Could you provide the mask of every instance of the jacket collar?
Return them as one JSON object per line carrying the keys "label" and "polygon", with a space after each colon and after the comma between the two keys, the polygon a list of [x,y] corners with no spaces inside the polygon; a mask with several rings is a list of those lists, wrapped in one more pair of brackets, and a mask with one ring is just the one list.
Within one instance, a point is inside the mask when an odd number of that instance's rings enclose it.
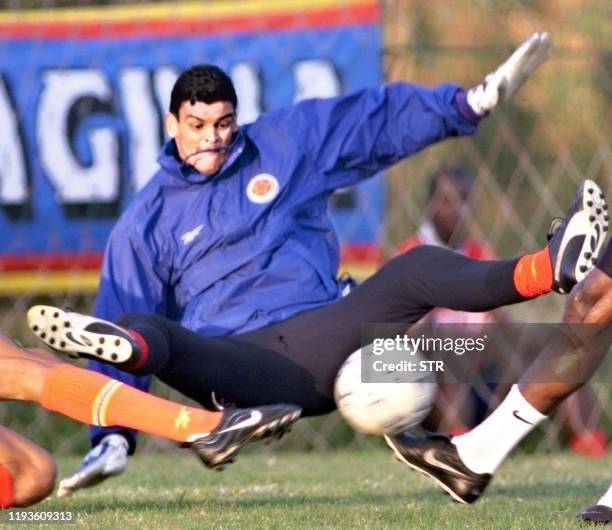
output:
{"label": "jacket collar", "polygon": [[244,136],[241,130],[239,129],[230,147],[230,153],[227,159],[218,172],[211,176],[204,175],[198,172],[194,167],[184,163],[179,159],[175,141],[172,139],[165,143],[158,156],[157,161],[163,170],[173,177],[191,183],[203,183],[211,181],[220,177],[229,169],[240,156],[244,150],[246,143]]}

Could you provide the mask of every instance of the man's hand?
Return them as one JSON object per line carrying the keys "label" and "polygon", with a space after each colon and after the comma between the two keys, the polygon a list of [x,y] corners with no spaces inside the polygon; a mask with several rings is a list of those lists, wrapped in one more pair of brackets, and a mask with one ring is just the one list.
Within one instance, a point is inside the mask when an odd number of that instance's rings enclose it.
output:
{"label": "man's hand", "polygon": [[100,443],[87,454],[80,466],[74,473],[66,477],[60,481],[57,493],[58,497],[65,497],[70,495],[75,491],[79,489],[93,486],[112,476],[121,474],[127,466],[128,452],[129,445],[126,439],[119,434],[110,434],[102,439]]}
{"label": "man's hand", "polygon": [[482,116],[509,100],[531,74],[549,57],[551,49],[551,40],[547,32],[535,33],[520,45],[505,63],[501,65],[496,71],[487,75],[483,83],[467,92],[467,102],[477,115]]}

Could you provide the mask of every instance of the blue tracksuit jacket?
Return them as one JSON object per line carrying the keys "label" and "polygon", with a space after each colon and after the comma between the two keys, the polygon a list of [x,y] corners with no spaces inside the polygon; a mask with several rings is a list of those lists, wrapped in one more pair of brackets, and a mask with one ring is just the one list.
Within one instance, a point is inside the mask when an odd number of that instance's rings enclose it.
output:
{"label": "blue tracksuit jacket", "polygon": [[[394,83],[336,98],[306,100],[287,109],[265,114],[253,123],[241,127],[225,164],[217,174],[208,178],[178,160],[174,141],[167,142],[158,158],[160,169],[137,195],[114,227],[107,245],[95,311],[96,316],[112,319],[129,312],[148,312],[166,316],[193,330],[215,336],[248,331],[333,302],[340,296],[341,286],[335,277],[339,263],[339,245],[327,212],[328,199],[334,190],[353,185],[444,138],[475,133],[476,123],[459,113],[454,99],[460,88],[450,84],[428,89],[404,83]],[[134,377],[108,366],[92,363],[96,369],[140,388],[147,389],[150,377]],[[110,430],[94,428],[94,441]]]}

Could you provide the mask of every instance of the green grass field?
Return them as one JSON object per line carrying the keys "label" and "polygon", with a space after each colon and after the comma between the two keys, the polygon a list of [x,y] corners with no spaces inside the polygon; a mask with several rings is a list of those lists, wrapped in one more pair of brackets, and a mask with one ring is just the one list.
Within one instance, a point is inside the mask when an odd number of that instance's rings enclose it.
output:
{"label": "green grass field", "polygon": [[[518,456],[506,462],[484,498],[475,505],[467,507],[453,503],[428,480],[395,461],[387,450],[371,449],[366,451],[348,450],[328,454],[279,452],[271,454],[253,452],[241,456],[236,464],[221,473],[205,470],[188,451],[134,457],[127,473],[95,488],[83,491],[67,500],[49,499],[36,508],[42,510],[75,510],[78,515],[78,527],[97,528],[183,529],[190,528],[354,528],[500,529],[581,528],[574,515],[579,509],[593,503],[609,485],[612,459],[591,460],[562,453],[550,456]],[[79,462],[76,458],[63,458],[58,461],[61,474],[71,469]]]}

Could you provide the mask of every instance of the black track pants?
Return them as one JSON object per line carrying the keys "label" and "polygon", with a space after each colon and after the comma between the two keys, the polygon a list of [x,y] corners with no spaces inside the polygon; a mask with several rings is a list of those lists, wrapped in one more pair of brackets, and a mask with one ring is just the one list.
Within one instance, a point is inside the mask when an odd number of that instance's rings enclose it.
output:
{"label": "black track pants", "polygon": [[139,332],[149,344],[149,358],[138,373],[154,374],[162,381],[209,408],[213,391],[217,400],[242,406],[252,406],[282,402],[300,405],[306,416],[326,413],[334,409],[333,382],[340,366],[349,355],[360,347],[362,325],[368,323],[414,323],[436,306],[467,311],[485,311],[525,300],[514,288],[513,273],[516,261],[476,261],[446,249],[430,246],[422,246],[396,257],[347,296],[325,307],[305,312],[286,320],[255,331],[228,337],[209,337],[192,332],[169,320],[155,315],[131,314],[123,316],[118,323]]}

